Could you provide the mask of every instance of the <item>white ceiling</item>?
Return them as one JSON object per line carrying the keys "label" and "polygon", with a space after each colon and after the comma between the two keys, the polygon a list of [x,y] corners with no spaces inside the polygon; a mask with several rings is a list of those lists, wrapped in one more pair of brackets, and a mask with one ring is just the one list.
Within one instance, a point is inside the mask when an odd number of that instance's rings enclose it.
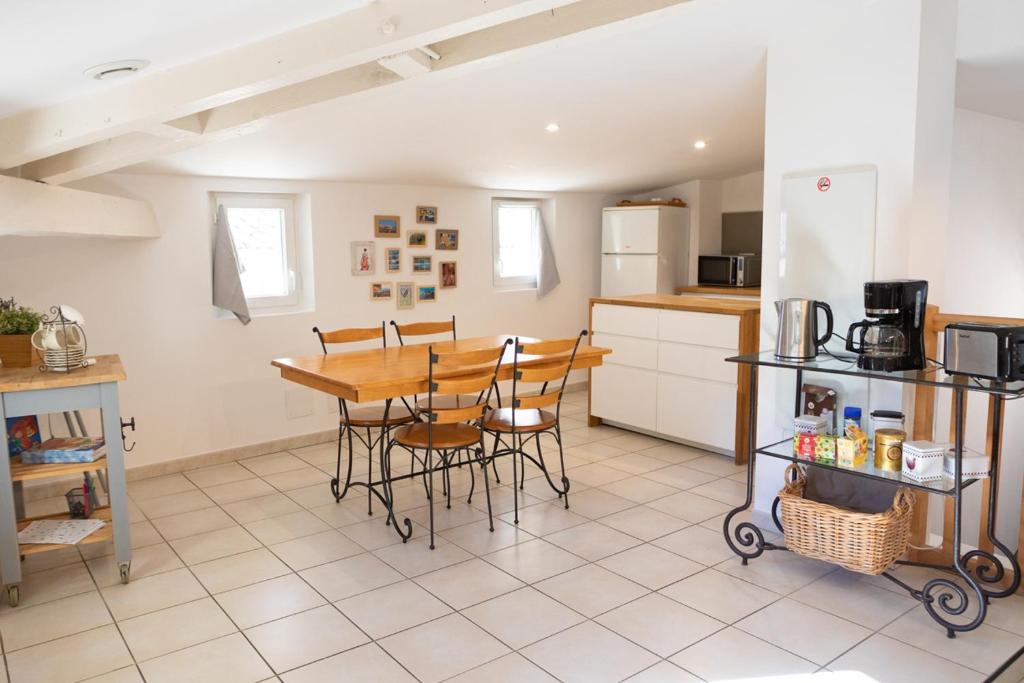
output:
{"label": "white ceiling", "polygon": [[83,0],[0,0],[0,89],[0,117],[98,92],[116,85],[117,81],[104,83],[82,76],[84,70],[97,64],[124,59],[145,59],[151,62],[150,70],[166,68],[245,44],[367,4],[366,0]]}
{"label": "white ceiling", "polygon": [[[620,25],[608,27],[460,73],[442,72],[311,108],[271,122],[265,130],[239,138],[192,149],[130,170],[225,176],[326,179],[478,186],[539,190],[638,191],[677,182],[682,174],[692,177],[726,176],[758,169],[762,165],[764,106],[764,52],[748,28],[729,28],[731,13],[714,12],[716,2],[692,2]],[[561,131],[552,135],[543,129],[551,120],[560,123]],[[695,139],[707,139],[708,147],[699,153],[692,147]]]}
{"label": "white ceiling", "polygon": [[957,106],[1024,122],[1024,3],[1019,0],[960,0],[957,41],[958,72],[957,79]]}

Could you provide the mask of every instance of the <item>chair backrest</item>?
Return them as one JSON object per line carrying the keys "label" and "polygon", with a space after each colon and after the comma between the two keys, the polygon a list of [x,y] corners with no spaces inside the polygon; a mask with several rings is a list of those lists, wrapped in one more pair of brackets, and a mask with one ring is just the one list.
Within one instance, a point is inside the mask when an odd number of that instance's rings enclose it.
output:
{"label": "chair backrest", "polygon": [[[572,364],[583,337],[589,333],[584,329],[577,337],[528,343],[522,342],[517,338],[513,365],[512,414],[513,426],[515,422],[515,409],[541,409],[556,405],[556,415],[560,408],[561,400]],[[525,356],[542,356],[539,361],[529,366],[521,366]],[[532,385],[542,385],[535,395]],[[550,383],[557,383],[557,388],[548,389]],[[531,394],[525,396],[521,395],[524,391]]]}
{"label": "chair backrest", "polygon": [[380,327],[364,328],[345,328],[324,332],[315,326],[311,329],[317,334],[324,353],[328,353],[327,344],[338,344],[372,340],[378,338],[382,340],[382,346],[386,348],[385,322],[382,321]]}
{"label": "chair backrest", "polygon": [[[435,353],[432,346],[428,351],[428,393],[426,419],[434,424],[451,424],[468,422],[482,418],[490,397],[504,353],[511,340],[497,347],[468,351]],[[477,394],[477,401],[474,405],[452,408],[433,408],[434,396]]]}
{"label": "chair backrest", "polygon": [[404,345],[404,338],[409,337],[424,336],[447,333],[450,332],[452,340],[457,340],[456,333],[455,316],[453,315],[449,321],[433,322],[425,322],[402,324],[398,324],[394,319],[389,323],[395,328],[398,339],[400,345]]}

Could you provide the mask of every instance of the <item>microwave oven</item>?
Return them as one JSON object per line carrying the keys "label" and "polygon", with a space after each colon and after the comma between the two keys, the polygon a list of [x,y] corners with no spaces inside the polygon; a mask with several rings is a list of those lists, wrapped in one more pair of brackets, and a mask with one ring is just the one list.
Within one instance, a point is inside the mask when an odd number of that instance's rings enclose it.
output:
{"label": "microwave oven", "polygon": [[761,282],[761,255],[743,254],[741,255],[700,255],[698,262],[698,285],[729,286],[736,287],[759,286]]}

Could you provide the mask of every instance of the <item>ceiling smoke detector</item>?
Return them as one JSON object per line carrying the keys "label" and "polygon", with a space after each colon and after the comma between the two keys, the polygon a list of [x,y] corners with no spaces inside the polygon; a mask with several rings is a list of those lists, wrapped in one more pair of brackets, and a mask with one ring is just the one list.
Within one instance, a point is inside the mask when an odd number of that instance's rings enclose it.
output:
{"label": "ceiling smoke detector", "polygon": [[131,60],[122,60],[100,64],[87,69],[82,73],[87,77],[97,80],[113,80],[131,76],[146,67],[151,63],[147,60],[142,60],[135,59]]}

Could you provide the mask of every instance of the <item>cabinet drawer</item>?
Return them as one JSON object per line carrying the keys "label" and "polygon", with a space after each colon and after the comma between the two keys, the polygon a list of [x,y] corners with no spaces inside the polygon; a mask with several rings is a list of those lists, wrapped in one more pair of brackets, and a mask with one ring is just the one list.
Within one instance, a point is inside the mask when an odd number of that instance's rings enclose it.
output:
{"label": "cabinet drawer", "polygon": [[658,325],[659,336],[661,340],[730,349],[738,348],[739,316],[683,311],[660,310]]}
{"label": "cabinet drawer", "polygon": [[735,448],[735,422],[736,388],[727,384],[661,373],[658,378],[657,397],[657,424],[656,431],[670,436],[732,452]]}
{"label": "cabinet drawer", "polygon": [[629,306],[619,306],[603,304],[594,304],[592,312],[592,326],[594,332],[602,332],[627,336],[656,339],[658,330],[658,309]]}
{"label": "cabinet drawer", "polygon": [[737,354],[736,350],[659,341],[658,346],[658,356],[657,367],[659,371],[726,383],[735,386],[737,374],[737,364],[725,362],[725,358]]}
{"label": "cabinet drawer", "polygon": [[612,349],[612,353],[604,358],[604,362],[619,365],[653,370],[657,369],[658,342],[652,339],[646,339],[603,333],[595,333],[591,339],[592,346],[604,347]]}
{"label": "cabinet drawer", "polygon": [[591,390],[591,414],[598,417],[643,429],[654,430],[656,426],[656,399],[658,383],[658,376],[655,371],[633,368],[608,363],[592,369]]}

